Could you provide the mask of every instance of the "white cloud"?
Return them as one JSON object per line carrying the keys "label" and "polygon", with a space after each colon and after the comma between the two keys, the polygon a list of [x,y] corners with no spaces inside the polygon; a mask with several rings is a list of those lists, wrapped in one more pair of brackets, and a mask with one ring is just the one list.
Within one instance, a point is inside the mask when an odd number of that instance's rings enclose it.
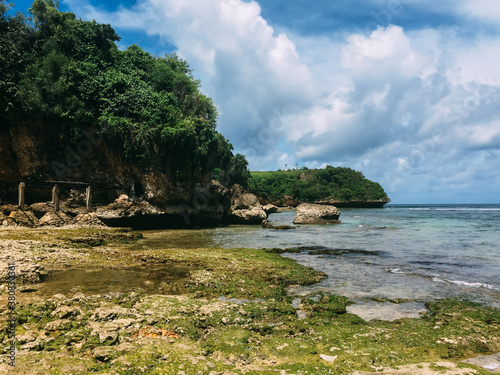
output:
{"label": "white cloud", "polygon": [[[500,59],[500,43],[497,37],[479,35],[467,40],[454,28],[425,29],[408,32],[396,24],[378,28],[368,35],[352,34],[339,41],[337,32],[333,38],[277,33],[261,15],[261,8],[256,1],[228,0],[143,0],[131,9],[121,9],[111,14],[101,12],[85,3],[66,0],[73,8],[80,7],[90,17],[118,28],[136,28],[161,37],[177,46],[179,55],[187,60],[202,83],[204,92],[215,100],[221,114],[219,130],[235,145],[237,151],[246,153],[253,169],[275,169],[298,162],[313,167],[329,164],[347,166],[363,170],[366,176],[382,183],[389,192],[402,199],[425,199],[426,194],[439,194],[440,186],[474,192],[474,182],[483,175],[489,186],[499,186],[500,176],[495,172],[500,158],[500,110],[497,105],[500,92],[500,77],[497,66]],[[475,18],[487,20],[497,17],[496,1],[482,1],[484,8],[471,1],[462,0],[455,6],[453,1],[440,6],[461,14],[468,12]],[[433,1],[421,0],[420,4],[435,8]],[[408,192],[398,196],[399,190]]]}
{"label": "white cloud", "polygon": [[464,14],[470,15],[486,20],[498,22],[500,21],[500,3],[496,0],[466,0],[462,2],[459,8]]}

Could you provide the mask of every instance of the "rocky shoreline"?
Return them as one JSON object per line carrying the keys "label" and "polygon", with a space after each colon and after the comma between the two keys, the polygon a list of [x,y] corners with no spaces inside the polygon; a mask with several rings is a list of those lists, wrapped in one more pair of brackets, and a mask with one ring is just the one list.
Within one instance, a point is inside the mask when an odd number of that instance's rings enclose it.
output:
{"label": "rocky shoreline", "polygon": [[[11,204],[0,206],[0,225],[7,227],[17,226],[34,228],[39,227],[58,227],[70,225],[89,226],[131,227],[137,230],[152,229],[207,227],[236,224],[251,225],[262,225],[269,215],[284,209],[271,204],[261,205],[257,197],[236,184],[230,189],[226,189],[221,184],[212,183],[219,189],[217,197],[224,197],[223,204],[207,201],[202,205],[188,206],[184,204],[179,204],[160,207],[154,206],[147,201],[134,199],[124,194],[120,195],[114,202],[108,205],[96,207],[89,211],[83,207],[62,202],[56,212],[52,202],[41,202],[32,204],[23,208]],[[337,208],[329,204],[315,204],[301,203],[296,207],[297,213],[294,224],[337,224],[340,213]]]}
{"label": "rocky shoreline", "polygon": [[[133,250],[126,245],[142,238],[139,233],[126,229],[70,226],[59,228],[33,228],[8,227],[0,229],[0,263],[3,272],[7,263],[15,263],[18,288],[16,296],[16,374],[64,373],[81,374],[91,373],[220,374],[373,374],[385,369],[384,374],[483,374],[495,372],[482,367],[497,359],[486,355],[500,352],[500,311],[465,301],[447,300],[426,303],[426,312],[418,319],[402,318],[394,321],[364,320],[349,311],[352,302],[343,297],[328,295],[294,296],[289,294],[290,287],[318,282],[326,276],[271,251],[250,249],[197,249]],[[119,292],[112,290],[94,293],[87,282],[102,277],[96,270],[115,270],[123,273],[143,271],[140,286],[131,291]],[[11,373],[7,362],[8,341],[6,334],[8,296],[5,276],[0,276],[0,305],[3,340],[0,344],[0,373]],[[85,272],[85,279],[72,279],[65,291],[43,287],[51,284],[51,275],[73,271]],[[149,280],[146,275],[172,270],[183,266],[183,272],[163,283]],[[459,362],[474,357],[473,365]]]}

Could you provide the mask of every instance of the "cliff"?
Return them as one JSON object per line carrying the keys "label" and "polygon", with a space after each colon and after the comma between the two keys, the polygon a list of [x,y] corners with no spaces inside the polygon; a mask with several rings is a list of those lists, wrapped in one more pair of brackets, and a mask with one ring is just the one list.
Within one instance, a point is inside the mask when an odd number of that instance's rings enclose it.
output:
{"label": "cliff", "polygon": [[[180,150],[165,157],[165,152],[157,154],[149,159],[147,163],[131,160],[124,156],[123,147],[107,134],[96,128],[83,129],[81,139],[76,143],[71,141],[71,135],[61,123],[19,118],[14,122],[8,122],[0,129],[0,201],[5,204],[17,202],[17,183],[5,184],[6,181],[26,181],[26,204],[32,208],[39,218],[52,209],[50,205],[40,206],[37,202],[51,201],[51,187],[58,182],[82,182],[81,186],[59,183],[62,209],[73,217],[84,212],[86,184],[92,186],[94,211],[104,223],[114,226],[129,226],[143,229],[216,225],[223,223],[241,223],[260,224],[262,218],[256,221],[249,217],[238,218],[232,214],[236,208],[244,212],[246,208],[262,211],[256,197],[247,208],[244,203],[234,208],[234,201],[242,194],[249,195],[238,185],[230,189],[213,180],[210,171],[220,167],[225,171],[231,163],[231,156],[224,161],[217,157],[219,151],[216,147],[210,150],[203,166],[205,171],[187,166],[182,170],[177,169]],[[229,177],[225,177],[229,187],[233,183]]]}
{"label": "cliff", "polygon": [[[84,192],[79,186],[91,185],[93,192],[94,205],[114,204],[107,214],[101,212],[102,220],[124,224],[154,217],[150,224],[160,226],[195,225],[199,222],[216,223],[230,217],[231,199],[225,195],[235,183],[245,183],[247,163],[242,155],[232,155],[232,145],[216,130],[218,114],[215,104],[200,91],[200,82],[193,77],[188,63],[174,54],[161,57],[153,56],[134,44],[121,51],[116,44],[120,39],[111,26],[77,19],[76,14],[60,12],[53,0],[35,0],[30,9],[32,20],[9,16],[5,5],[0,8],[0,162],[0,199],[7,203],[15,203],[17,194],[14,182],[26,182],[26,204],[51,201],[50,182],[77,182],[82,184],[58,184],[63,205],[66,210],[77,210],[82,204]],[[122,194],[128,198],[114,203]],[[213,177],[226,187],[214,182]],[[37,205],[38,214],[44,213]]]}
{"label": "cliff", "polygon": [[279,206],[297,206],[302,203],[311,203],[328,205],[339,207],[374,208],[380,207],[389,202],[389,198],[380,184],[366,179],[362,173],[348,168],[327,166],[323,169],[306,169],[270,172],[251,172],[251,178],[249,184],[251,192],[258,196],[261,204],[273,204]]}

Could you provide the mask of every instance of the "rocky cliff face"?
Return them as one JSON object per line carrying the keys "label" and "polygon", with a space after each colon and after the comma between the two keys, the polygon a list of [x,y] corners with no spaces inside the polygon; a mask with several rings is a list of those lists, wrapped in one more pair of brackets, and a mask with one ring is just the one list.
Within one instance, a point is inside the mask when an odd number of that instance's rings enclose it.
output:
{"label": "rocky cliff face", "polygon": [[[174,201],[187,202],[191,200],[194,183],[205,183],[209,181],[209,176],[194,172],[182,181],[175,181],[167,165],[158,158],[139,165],[125,158],[119,146],[109,141],[105,135],[99,134],[99,128],[90,128],[82,130],[81,134],[73,134],[61,124],[38,120],[17,119],[1,129],[0,134],[0,180],[25,181],[74,181],[88,183],[94,185],[121,186],[124,193],[138,197],[143,197],[153,204],[162,205]],[[32,200],[40,200],[40,197],[33,193]]]}
{"label": "rocky cliff face", "polygon": [[[206,172],[197,169],[177,171],[171,167],[171,162],[184,155],[172,155],[168,158],[158,156],[144,162],[134,162],[124,156],[120,145],[99,132],[98,128],[83,129],[80,134],[74,134],[61,123],[30,119],[17,119],[7,124],[2,124],[0,131],[0,181],[27,181],[26,200],[28,205],[38,202],[45,202],[51,199],[51,189],[29,188],[40,182],[55,181],[83,182],[97,187],[94,191],[94,205],[102,206],[95,211],[99,218],[108,224],[134,226],[142,222],[141,227],[178,227],[198,225],[214,225],[224,222],[254,222],[232,213],[232,206],[236,199],[230,200],[233,193],[241,195],[241,188],[229,189],[210,179],[209,171],[220,162],[214,156],[208,158]],[[84,189],[62,189],[63,207],[76,215],[80,212],[75,207],[84,203]],[[8,188],[0,185],[0,199],[4,203],[16,203],[16,185]],[[261,214],[257,200],[255,196],[248,208],[255,210],[257,217]],[[114,201],[123,194],[127,197]],[[245,216],[243,203],[241,215]]]}

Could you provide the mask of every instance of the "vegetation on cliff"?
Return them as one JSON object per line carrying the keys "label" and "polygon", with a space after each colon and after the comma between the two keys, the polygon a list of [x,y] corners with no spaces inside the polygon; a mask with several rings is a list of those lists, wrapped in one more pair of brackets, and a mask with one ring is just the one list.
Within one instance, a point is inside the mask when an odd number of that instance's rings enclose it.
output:
{"label": "vegetation on cliff", "polygon": [[4,0],[0,0],[0,119],[7,127],[22,119],[31,118],[40,127],[50,124],[58,124],[58,134],[77,143],[89,127],[98,127],[109,145],[115,145],[127,159],[135,163],[150,162],[152,157],[169,161],[154,167],[176,171],[177,175],[194,171],[210,174],[216,169],[223,177],[231,179],[227,172],[230,168],[237,179],[246,163],[243,157],[233,158],[231,144],[216,131],[218,112],[212,100],[200,92],[200,82],[194,78],[187,63],[174,54],[156,58],[135,44],[121,51],[116,44],[120,39],[111,26],[79,19],[72,13],[60,12],[54,0],[35,0],[30,9],[32,18],[28,19],[21,15],[12,16],[8,14],[9,7]]}
{"label": "vegetation on cliff", "polygon": [[335,201],[344,202],[366,202],[375,201],[388,202],[389,198],[380,184],[366,179],[361,172],[355,171],[349,168],[327,166],[323,169],[309,169],[270,172],[251,172],[251,177],[249,181],[250,190],[261,199],[270,202],[283,204],[285,200],[299,202]]}

